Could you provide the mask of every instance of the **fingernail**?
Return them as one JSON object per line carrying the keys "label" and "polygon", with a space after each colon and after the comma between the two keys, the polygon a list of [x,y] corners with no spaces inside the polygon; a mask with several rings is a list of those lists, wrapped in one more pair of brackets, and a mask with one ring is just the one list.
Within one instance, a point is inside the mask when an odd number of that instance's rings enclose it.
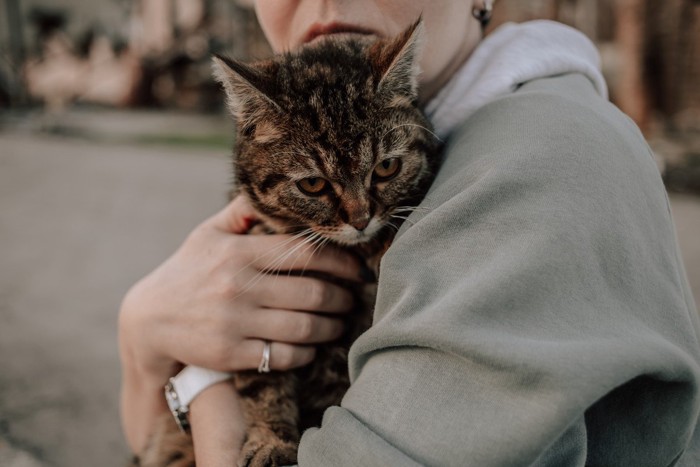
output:
{"label": "fingernail", "polygon": [[371,270],[365,265],[364,264],[360,266],[359,274],[362,280],[369,283],[374,282],[377,280],[375,273]]}

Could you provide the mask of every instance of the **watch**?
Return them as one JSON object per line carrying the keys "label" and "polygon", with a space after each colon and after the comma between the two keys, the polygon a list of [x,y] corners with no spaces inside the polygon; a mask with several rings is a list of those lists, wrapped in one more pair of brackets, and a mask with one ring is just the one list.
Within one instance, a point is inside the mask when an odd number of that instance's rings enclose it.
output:
{"label": "watch", "polygon": [[232,373],[221,372],[190,365],[186,367],[175,376],[170,378],[164,389],[165,396],[168,406],[178,425],[183,432],[189,432],[190,425],[187,417],[190,404],[200,392],[212,385],[230,378]]}

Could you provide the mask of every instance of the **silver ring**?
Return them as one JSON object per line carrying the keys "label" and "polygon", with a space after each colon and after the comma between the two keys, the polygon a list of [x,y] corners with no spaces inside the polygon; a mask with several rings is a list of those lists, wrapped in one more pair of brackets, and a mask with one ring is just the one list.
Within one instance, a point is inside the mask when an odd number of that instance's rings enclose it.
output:
{"label": "silver ring", "polygon": [[265,339],[263,349],[262,358],[260,363],[258,367],[258,373],[270,373],[270,364],[271,342],[266,340]]}

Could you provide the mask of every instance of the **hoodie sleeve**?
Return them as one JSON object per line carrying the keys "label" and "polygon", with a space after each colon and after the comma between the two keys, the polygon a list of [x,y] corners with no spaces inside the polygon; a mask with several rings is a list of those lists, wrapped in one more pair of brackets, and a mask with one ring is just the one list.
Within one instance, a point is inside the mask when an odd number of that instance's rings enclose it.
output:
{"label": "hoodie sleeve", "polygon": [[327,409],[322,426],[305,432],[299,449],[299,466],[364,466],[397,465],[471,466],[568,465],[663,466],[684,461],[698,417],[699,348],[697,315],[678,253],[667,198],[653,159],[640,133],[628,119],[595,93],[590,82],[580,75],[573,74],[529,82],[513,94],[483,107],[458,129],[447,144],[444,164],[422,207],[411,216],[382,261],[374,324],[352,347],[350,357],[351,386],[340,407]]}

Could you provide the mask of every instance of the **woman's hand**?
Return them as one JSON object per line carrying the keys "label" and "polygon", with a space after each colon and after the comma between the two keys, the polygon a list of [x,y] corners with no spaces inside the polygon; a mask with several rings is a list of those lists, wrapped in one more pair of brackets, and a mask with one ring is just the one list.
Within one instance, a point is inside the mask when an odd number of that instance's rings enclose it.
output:
{"label": "woman's hand", "polygon": [[243,197],[239,197],[220,212],[197,227],[173,256],[132,288],[123,301],[119,322],[121,355],[123,370],[122,413],[124,426],[130,446],[138,453],[143,447],[155,417],[166,409],[162,399],[162,387],[183,363],[224,371],[232,371],[257,368],[262,356],[264,340],[272,341],[270,363],[272,369],[282,370],[305,365],[313,359],[315,352],[314,344],[335,339],[343,332],[339,315],[352,309],[353,298],[345,288],[314,278],[290,276],[284,273],[270,275],[264,271],[314,270],[350,280],[360,281],[360,263],[349,254],[336,249],[326,248],[315,252],[313,247],[287,235],[243,235],[257,218],[256,214]]}

